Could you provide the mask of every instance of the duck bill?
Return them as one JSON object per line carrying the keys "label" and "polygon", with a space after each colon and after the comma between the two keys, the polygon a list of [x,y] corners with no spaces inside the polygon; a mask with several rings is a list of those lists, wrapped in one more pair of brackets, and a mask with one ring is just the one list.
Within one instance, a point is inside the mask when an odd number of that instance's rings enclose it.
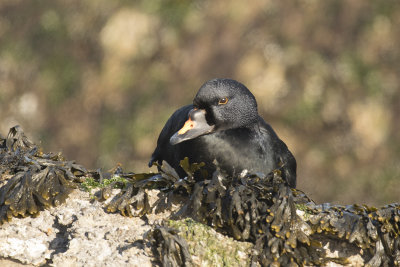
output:
{"label": "duck bill", "polygon": [[184,141],[192,139],[205,134],[211,133],[214,129],[214,125],[209,125],[206,120],[206,111],[201,109],[192,109],[189,113],[189,117],[182,128],[173,135],[170,139],[170,144],[175,145]]}

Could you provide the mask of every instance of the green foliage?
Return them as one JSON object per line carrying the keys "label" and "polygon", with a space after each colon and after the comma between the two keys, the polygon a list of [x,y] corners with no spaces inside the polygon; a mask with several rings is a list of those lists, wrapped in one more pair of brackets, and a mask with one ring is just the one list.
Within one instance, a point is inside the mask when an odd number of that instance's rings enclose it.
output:
{"label": "green foliage", "polygon": [[109,179],[105,179],[101,182],[100,182],[96,179],[92,177],[88,177],[84,179],[84,180],[80,185],[81,189],[87,192],[91,193],[93,189],[98,190],[98,189],[102,189],[110,185],[110,184],[114,184],[112,188],[125,188],[128,181],[126,178],[115,175]]}

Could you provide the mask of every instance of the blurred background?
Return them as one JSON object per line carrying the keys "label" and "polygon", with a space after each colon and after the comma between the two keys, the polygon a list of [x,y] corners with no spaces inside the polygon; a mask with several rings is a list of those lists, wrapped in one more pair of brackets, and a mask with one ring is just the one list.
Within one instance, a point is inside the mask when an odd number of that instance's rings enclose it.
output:
{"label": "blurred background", "polygon": [[400,201],[400,10],[399,0],[372,1],[362,0],[308,0],[252,1],[116,0],[40,0],[36,1],[0,0],[0,133],[4,137],[12,126],[20,124],[27,135],[47,151],[62,151],[67,159],[73,159],[91,169],[100,168],[107,171],[120,162],[126,171],[149,171],[147,164],[161,128],[175,109],[191,102],[199,87],[207,80],[217,77],[233,78],[245,84],[257,98],[260,112],[290,148],[298,161],[298,186],[317,202],[331,202],[341,204],[363,203],[377,206]]}

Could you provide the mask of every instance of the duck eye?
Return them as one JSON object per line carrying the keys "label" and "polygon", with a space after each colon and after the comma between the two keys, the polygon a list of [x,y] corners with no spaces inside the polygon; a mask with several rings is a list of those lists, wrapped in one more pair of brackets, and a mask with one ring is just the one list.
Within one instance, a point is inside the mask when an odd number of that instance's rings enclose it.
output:
{"label": "duck eye", "polygon": [[223,98],[219,100],[218,105],[223,105],[227,104],[228,100],[228,98]]}

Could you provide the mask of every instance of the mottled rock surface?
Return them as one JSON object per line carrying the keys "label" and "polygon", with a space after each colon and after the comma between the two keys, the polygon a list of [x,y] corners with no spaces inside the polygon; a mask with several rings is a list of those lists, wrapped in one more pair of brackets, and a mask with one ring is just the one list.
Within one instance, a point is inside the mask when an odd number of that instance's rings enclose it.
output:
{"label": "mottled rock surface", "polygon": [[132,218],[124,217],[119,214],[110,214],[105,212],[102,203],[95,201],[91,203],[89,194],[76,189],[64,205],[42,211],[36,219],[30,217],[19,219],[15,218],[9,223],[2,225],[0,232],[0,257],[16,260],[26,264],[39,265],[48,264],[56,266],[146,266],[152,266],[152,256],[143,239],[143,234],[150,229],[149,223],[139,218]]}
{"label": "mottled rock surface", "polygon": [[[39,217],[13,218],[11,222],[3,224],[0,229],[0,266],[5,267],[50,265],[51,266],[149,266],[160,265],[152,252],[150,243],[145,239],[147,232],[170,215],[170,213],[150,214],[146,218],[131,217],[124,217],[117,213],[106,213],[104,206],[112,198],[105,202],[93,201],[93,197],[88,193],[75,189],[66,202],[61,206],[40,212]],[[178,229],[183,237],[188,240],[189,249],[195,266],[222,266],[224,262],[248,263],[252,245],[251,243],[235,241],[230,237],[218,233],[212,228],[190,220],[169,221],[167,225]],[[155,199],[158,191],[149,192],[151,201]],[[114,195],[120,190],[114,190]],[[224,249],[222,254],[220,248]]]}
{"label": "mottled rock surface", "polygon": [[[58,207],[42,211],[38,217],[13,218],[11,222],[3,224],[0,229],[0,266],[10,267],[21,266],[39,266],[44,265],[59,266],[152,266],[160,264],[152,252],[150,243],[146,239],[146,233],[163,220],[169,217],[169,213],[151,214],[144,218],[132,217],[124,217],[116,213],[106,213],[103,202],[93,201],[93,197],[89,193],[74,189],[66,203]],[[179,235],[186,239],[194,266],[222,266],[227,263],[244,266],[250,264],[250,256],[253,251],[253,243],[235,241],[230,237],[218,233],[212,228],[188,219],[179,221],[168,221],[167,225],[180,231]],[[350,257],[350,266],[363,266],[363,260],[360,255],[360,249],[345,242],[321,240],[330,257]],[[153,190],[149,195],[155,200],[157,191]],[[327,266],[342,266],[330,262]],[[114,190],[115,195],[119,190]]]}

